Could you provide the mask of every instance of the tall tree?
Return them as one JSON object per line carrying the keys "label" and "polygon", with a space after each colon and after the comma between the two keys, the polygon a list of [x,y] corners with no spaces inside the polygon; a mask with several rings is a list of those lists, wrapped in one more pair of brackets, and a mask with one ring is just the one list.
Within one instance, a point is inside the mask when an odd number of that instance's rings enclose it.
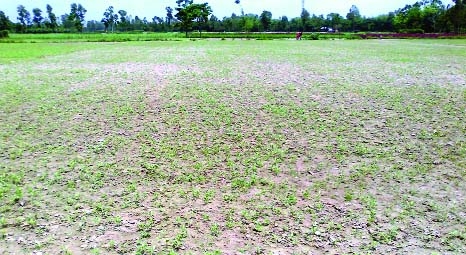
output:
{"label": "tall tree", "polygon": [[334,31],[336,31],[340,28],[341,22],[343,19],[343,18],[340,14],[336,13],[331,13],[327,15],[327,21],[329,24],[331,28],[333,28]]}
{"label": "tall tree", "polygon": [[3,11],[0,11],[0,31],[3,30],[9,30],[11,22],[8,17],[7,17]]}
{"label": "tall tree", "polygon": [[80,4],[73,3],[70,7],[71,9],[68,19],[73,22],[76,29],[80,32],[82,32],[83,28],[83,24],[87,10]]}
{"label": "tall tree", "polygon": [[269,11],[264,10],[260,16],[260,20],[263,30],[266,31],[270,30],[270,28],[272,21],[272,13]]}
{"label": "tall tree", "polygon": [[309,31],[310,13],[304,8],[303,7],[301,14],[301,26],[300,30],[304,32],[305,31]]}
{"label": "tall tree", "polygon": [[192,28],[193,23],[194,19],[194,15],[189,7],[193,2],[192,0],[177,0],[176,2],[178,7],[175,8],[176,12],[177,10],[179,12],[174,16],[180,21],[179,25],[182,31],[185,31],[186,35],[186,37],[188,37],[188,33]]}
{"label": "tall tree", "polygon": [[437,24],[440,24],[442,16],[444,16],[445,12],[445,7],[441,1],[439,0],[431,0],[425,2],[424,5],[423,12],[422,10],[423,27],[422,27],[424,31],[429,33],[436,32],[438,31],[437,26]]}
{"label": "tall tree", "polygon": [[74,22],[69,19],[69,16],[71,15],[64,13],[66,14],[64,14],[60,16],[61,24],[61,25],[64,29],[69,31],[70,30],[74,28]]}
{"label": "tall tree", "polygon": [[178,12],[175,16],[180,22],[179,25],[182,31],[186,32],[186,37],[188,36],[188,32],[193,29],[192,28],[195,21],[197,22],[200,34],[201,36],[201,26],[208,21],[208,17],[212,12],[212,10],[208,3],[198,4],[194,4],[192,0],[177,0],[176,2],[179,7],[175,8]]}
{"label": "tall tree", "polygon": [[118,13],[120,15],[120,19],[119,24],[120,30],[125,30],[129,24],[129,21],[127,15],[127,11],[123,10],[119,10]]}
{"label": "tall tree", "polygon": [[289,32],[289,21],[287,16],[282,16],[279,20],[277,24],[275,31],[286,32],[284,31]]}
{"label": "tall tree", "polygon": [[21,32],[24,32],[28,25],[29,26],[31,23],[31,17],[30,13],[23,5],[19,5],[17,8],[18,17],[17,18],[20,23],[21,27]]}
{"label": "tall tree", "polygon": [[144,25],[143,21],[139,18],[140,17],[136,15],[134,19],[133,24],[134,29],[139,30],[143,30],[144,26]]}
{"label": "tall tree", "polygon": [[195,18],[195,20],[197,23],[200,36],[201,38],[202,36],[202,27],[206,25],[209,20],[209,16],[212,14],[212,10],[208,3],[203,3],[201,4],[191,4]]}
{"label": "tall tree", "polygon": [[165,9],[167,13],[166,14],[166,22],[168,26],[171,26],[171,24],[174,18],[173,13],[173,8],[169,7],[166,7]]}
{"label": "tall tree", "polygon": [[46,22],[46,26],[53,30],[54,30],[58,27],[57,18],[55,14],[53,12],[53,7],[52,9],[51,5],[47,4],[46,6],[48,17],[48,21]]}
{"label": "tall tree", "polygon": [[466,1],[464,0],[454,0],[452,1],[456,4],[454,6],[448,9],[447,14],[450,21],[453,25],[455,33],[461,33],[464,26],[466,26]]}
{"label": "tall tree", "polygon": [[109,27],[111,27],[112,32],[114,32],[114,27],[118,19],[118,15],[114,13],[114,8],[113,6],[109,6],[106,10],[103,15],[104,16],[101,21],[104,24],[105,28],[105,32],[107,32]]}
{"label": "tall tree", "polygon": [[356,28],[356,24],[357,22],[361,17],[358,7],[356,5],[352,5],[349,11],[346,16],[346,17],[351,24],[351,29],[354,31]]}
{"label": "tall tree", "polygon": [[42,10],[38,8],[35,8],[32,10],[33,14],[33,20],[32,18],[33,23],[35,23],[37,27],[40,27],[44,19],[42,16]]}

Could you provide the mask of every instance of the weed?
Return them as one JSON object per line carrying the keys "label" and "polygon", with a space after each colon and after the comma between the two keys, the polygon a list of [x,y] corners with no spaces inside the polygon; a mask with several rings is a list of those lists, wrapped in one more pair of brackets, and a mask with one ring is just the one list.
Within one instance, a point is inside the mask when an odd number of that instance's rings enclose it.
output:
{"label": "weed", "polygon": [[220,232],[220,226],[216,223],[215,223],[211,225],[210,230],[211,235],[215,236],[219,236]]}
{"label": "weed", "polygon": [[181,248],[184,242],[184,240],[187,236],[187,231],[186,227],[182,226],[179,232],[174,238],[171,243],[171,247],[177,250]]}
{"label": "weed", "polygon": [[138,241],[136,247],[135,254],[138,255],[149,255],[156,254],[155,249],[155,248],[151,246],[147,243],[142,241]]}

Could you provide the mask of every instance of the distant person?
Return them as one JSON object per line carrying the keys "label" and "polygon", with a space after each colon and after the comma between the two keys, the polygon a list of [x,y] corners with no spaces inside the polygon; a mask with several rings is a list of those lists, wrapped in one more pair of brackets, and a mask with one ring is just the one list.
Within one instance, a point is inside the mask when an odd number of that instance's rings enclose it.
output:
{"label": "distant person", "polygon": [[296,35],[296,40],[301,40],[301,39],[303,32],[297,32]]}

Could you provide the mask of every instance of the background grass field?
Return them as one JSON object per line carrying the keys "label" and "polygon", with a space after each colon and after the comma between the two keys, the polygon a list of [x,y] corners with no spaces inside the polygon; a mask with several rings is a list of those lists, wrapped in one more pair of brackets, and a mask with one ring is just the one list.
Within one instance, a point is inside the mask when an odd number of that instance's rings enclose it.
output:
{"label": "background grass field", "polygon": [[60,43],[0,44],[0,253],[5,254],[198,254],[405,254],[464,254],[466,250],[466,71],[466,40],[276,41],[193,41],[105,43]]}

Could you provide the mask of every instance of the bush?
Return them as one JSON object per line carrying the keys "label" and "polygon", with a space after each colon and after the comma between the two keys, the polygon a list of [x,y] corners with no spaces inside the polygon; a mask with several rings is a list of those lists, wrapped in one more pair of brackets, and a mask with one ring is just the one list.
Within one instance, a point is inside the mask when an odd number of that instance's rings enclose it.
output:
{"label": "bush", "polygon": [[364,35],[360,35],[352,33],[348,33],[350,34],[345,34],[344,38],[350,40],[362,39],[366,39],[367,37]]}
{"label": "bush", "polygon": [[399,33],[408,34],[424,34],[424,30],[422,29],[403,29],[399,31],[401,32]]}
{"label": "bush", "polygon": [[319,36],[321,36],[317,33],[313,33],[309,35],[308,38],[310,40],[319,40]]}
{"label": "bush", "polygon": [[8,30],[1,30],[0,33],[0,38],[8,38],[9,37],[9,33]]}

